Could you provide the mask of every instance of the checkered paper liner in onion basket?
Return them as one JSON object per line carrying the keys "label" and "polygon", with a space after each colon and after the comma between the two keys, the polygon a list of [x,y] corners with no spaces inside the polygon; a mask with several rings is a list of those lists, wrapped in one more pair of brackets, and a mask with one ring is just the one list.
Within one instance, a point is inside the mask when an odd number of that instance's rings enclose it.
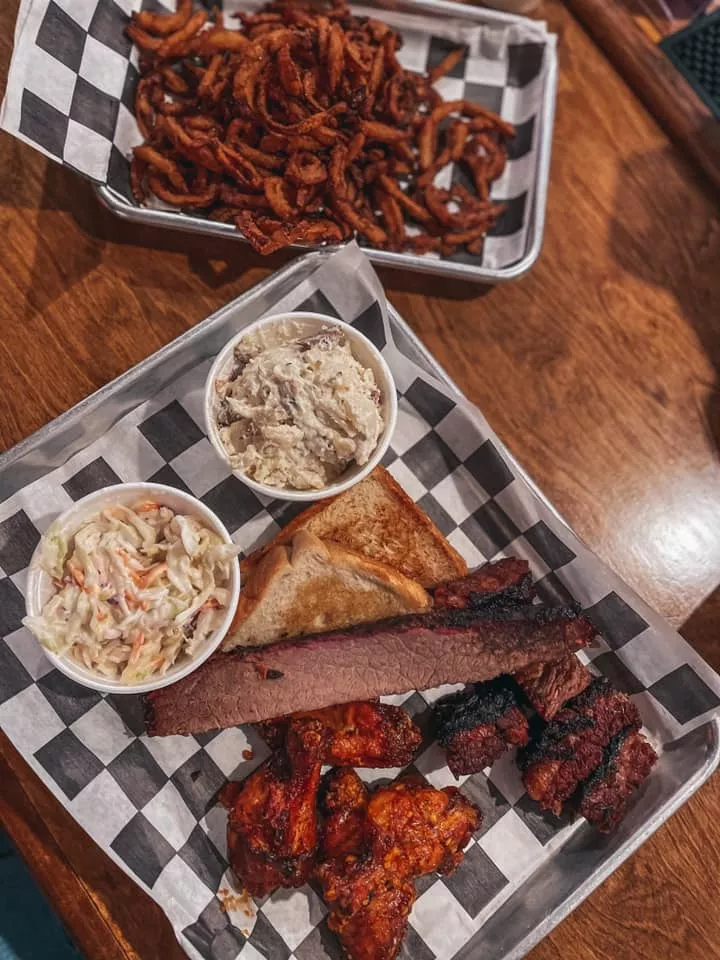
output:
{"label": "checkered paper liner in onion basket", "polygon": [[[136,696],[102,695],[82,688],[51,667],[37,642],[21,625],[28,563],[41,534],[59,513],[88,492],[119,481],[161,481],[190,491],[216,512],[246,552],[278,531],[303,505],[261,498],[232,476],[213,451],[203,431],[202,389],[210,361],[206,356],[193,370],[138,406],[68,460],[0,503],[0,726],[45,783],[96,842],[161,904],[188,955],[205,960],[319,960],[341,956],[337,942],[325,925],[326,909],[313,886],[278,893],[257,903],[222,901],[217,892],[234,890],[225,849],[226,814],[213,800],[225,780],[245,777],[268,753],[251,729],[235,728],[194,737],[149,738],[144,735],[142,703]],[[333,314],[352,324],[377,344],[391,368],[400,394],[398,426],[385,462],[389,471],[473,566],[502,555],[527,558],[542,596],[554,602],[579,601],[603,636],[587,653],[595,668],[633,696],[654,744],[665,747],[714,716],[720,705],[720,679],[671,628],[577,540],[516,469],[478,410],[413,360],[411,334],[390,313],[374,270],[356,245],[330,256],[270,312],[299,309]],[[525,794],[510,753],[488,772],[460,779],[461,789],[481,807],[485,820],[452,877],[422,877],[403,956],[415,960],[459,957],[477,934],[468,955],[496,957],[482,946],[483,924],[506,900],[582,826],[543,814]],[[438,746],[426,746],[413,765],[436,787],[455,783]],[[419,719],[447,688],[388,697]],[[370,782],[395,777],[399,771],[361,771]],[[247,749],[255,751],[252,761],[242,760]]]}
{"label": "checkered paper liner in onion basket", "polygon": [[[174,0],[21,0],[7,89],[0,117],[0,127],[93,182],[112,188],[125,210],[136,206],[129,187],[129,158],[132,148],[143,141],[134,118],[134,97],[138,78],[138,52],[123,32],[133,9],[174,9]],[[446,100],[465,98],[495,111],[516,126],[517,135],[508,145],[508,163],[502,177],[492,185],[491,199],[505,204],[505,211],[488,235],[482,254],[474,255],[463,248],[446,258],[449,273],[469,266],[487,279],[497,279],[521,261],[529,267],[539,253],[551,132],[556,60],[555,38],[542,23],[520,20],[508,23],[496,13],[488,13],[488,25],[463,18],[462,6],[449,4],[445,15],[401,12],[352,6],[357,13],[373,13],[401,32],[404,43],[397,57],[405,68],[423,72],[433,68],[458,44],[468,44],[470,54],[437,83],[437,89]],[[207,0],[206,8],[223,7],[228,28],[238,25],[229,15],[236,10],[257,9],[261,0]],[[448,187],[451,181],[471,186],[461,166],[446,167],[435,183]],[[438,261],[439,253],[429,253],[423,258],[405,254],[402,262]],[[172,211],[174,216],[198,224],[198,218]],[[210,230],[229,229],[212,223]],[[158,202],[155,209],[172,210]],[[413,2],[402,2],[412,11]]]}

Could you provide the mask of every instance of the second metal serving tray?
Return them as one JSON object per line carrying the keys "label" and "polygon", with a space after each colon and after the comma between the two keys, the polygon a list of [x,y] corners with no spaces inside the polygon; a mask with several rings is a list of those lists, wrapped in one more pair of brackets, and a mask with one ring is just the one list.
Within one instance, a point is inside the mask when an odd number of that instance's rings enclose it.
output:
{"label": "second metal serving tray", "polygon": [[[510,897],[484,920],[481,928],[454,956],[455,960],[519,960],[576,907],[658,828],[709,778],[720,762],[720,724],[712,719],[665,749],[645,789],[618,830],[609,836],[599,836],[582,823],[515,889]],[[109,430],[119,419],[205,359],[212,358],[233,333],[271,309],[329,259],[331,252],[317,251],[298,259],[219,311],[0,457],[0,502],[62,464]],[[388,306],[391,327],[403,353],[455,393],[458,389],[395,310]],[[494,440],[504,459],[519,475],[525,476],[520,466],[499,442]],[[124,868],[128,868],[112,846],[107,852]],[[546,510],[553,510],[541,493],[532,487]],[[187,931],[172,917],[178,936]],[[61,801],[68,804],[60,791],[52,788]]]}
{"label": "second metal serving tray", "polygon": [[[538,93],[537,114],[524,124],[537,143],[525,217],[525,243],[516,260],[505,267],[492,267],[476,262],[442,259],[432,255],[423,256],[407,252],[401,253],[363,248],[370,260],[381,265],[493,284],[519,278],[531,269],[540,255],[544,232],[558,73],[557,57],[554,38],[546,36],[547,42],[544,46],[544,73],[540,77],[542,85]],[[196,215],[138,206],[110,185],[95,186],[98,199],[119,218],[134,222],[248,242],[233,225],[212,221]],[[451,20],[465,23],[470,27],[485,26],[499,28],[529,22],[522,17],[445,0],[364,0],[362,6],[376,11],[420,15],[439,24]],[[470,88],[465,92],[469,99],[474,99],[476,95]],[[308,247],[293,245],[300,252]],[[529,50],[526,55],[531,58],[535,55]]]}

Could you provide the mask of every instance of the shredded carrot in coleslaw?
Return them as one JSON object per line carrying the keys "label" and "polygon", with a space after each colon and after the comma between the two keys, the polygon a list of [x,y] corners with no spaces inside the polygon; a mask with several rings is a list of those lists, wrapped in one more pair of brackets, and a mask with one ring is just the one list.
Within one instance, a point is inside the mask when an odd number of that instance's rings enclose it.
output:
{"label": "shredded carrot in coleslaw", "polygon": [[26,617],[23,622],[54,654],[68,655],[101,675],[132,684],[166,672],[173,664],[193,656],[219,624],[229,600],[231,566],[240,549],[228,544],[194,517],[180,515],[154,501],[143,501],[132,507],[114,505],[84,523],[68,541],[51,526],[44,538],[40,565],[51,579],[56,590],[39,616]]}

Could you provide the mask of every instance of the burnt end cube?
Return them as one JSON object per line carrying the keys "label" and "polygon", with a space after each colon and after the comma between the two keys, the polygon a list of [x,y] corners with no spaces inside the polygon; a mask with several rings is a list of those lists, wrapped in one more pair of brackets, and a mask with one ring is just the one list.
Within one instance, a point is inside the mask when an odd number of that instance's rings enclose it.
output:
{"label": "burnt end cube", "polygon": [[466,690],[442,699],[434,705],[432,726],[435,737],[446,750],[448,766],[455,776],[477,773],[494,762],[512,745],[525,745],[528,741],[528,721],[518,702],[518,690],[510,677],[501,677],[494,680],[476,684]]}
{"label": "burnt end cube", "polygon": [[549,721],[557,714],[564,704],[584,691],[590,684],[592,676],[586,666],[574,655],[569,655],[558,660],[532,665],[514,674],[515,679],[532,706],[543,720]]}

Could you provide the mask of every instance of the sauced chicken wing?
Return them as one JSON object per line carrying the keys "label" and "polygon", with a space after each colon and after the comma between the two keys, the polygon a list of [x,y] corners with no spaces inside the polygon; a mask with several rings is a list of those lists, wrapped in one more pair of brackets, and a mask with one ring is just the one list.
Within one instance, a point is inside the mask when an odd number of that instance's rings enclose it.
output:
{"label": "sauced chicken wing", "polygon": [[353,770],[331,771],[325,783],[324,809],[326,814],[322,847],[325,860],[317,870],[324,897],[330,908],[329,927],[337,933],[349,958],[353,960],[393,960],[397,955],[407,930],[409,916],[415,897],[414,878],[436,870],[442,873],[450,873],[461,860],[463,849],[481,821],[479,811],[455,788],[437,790],[418,778],[404,778],[369,795]]}
{"label": "sauced chicken wing", "polygon": [[274,750],[282,744],[291,720],[297,718],[311,718],[323,723],[330,733],[323,762],[338,766],[369,767],[403,767],[411,762],[421,742],[422,734],[405,711],[399,707],[382,704],[377,701],[358,701],[265,722],[257,725],[261,735]]}
{"label": "sauced chicken wing", "polygon": [[230,785],[221,799],[231,806],[228,825],[228,850],[230,862],[238,879],[252,895],[261,897],[280,887],[296,887],[306,882],[312,872],[318,839],[317,798],[323,758],[327,740],[327,731],[321,723],[308,719],[291,722],[284,749],[275,753],[239,786]]}

